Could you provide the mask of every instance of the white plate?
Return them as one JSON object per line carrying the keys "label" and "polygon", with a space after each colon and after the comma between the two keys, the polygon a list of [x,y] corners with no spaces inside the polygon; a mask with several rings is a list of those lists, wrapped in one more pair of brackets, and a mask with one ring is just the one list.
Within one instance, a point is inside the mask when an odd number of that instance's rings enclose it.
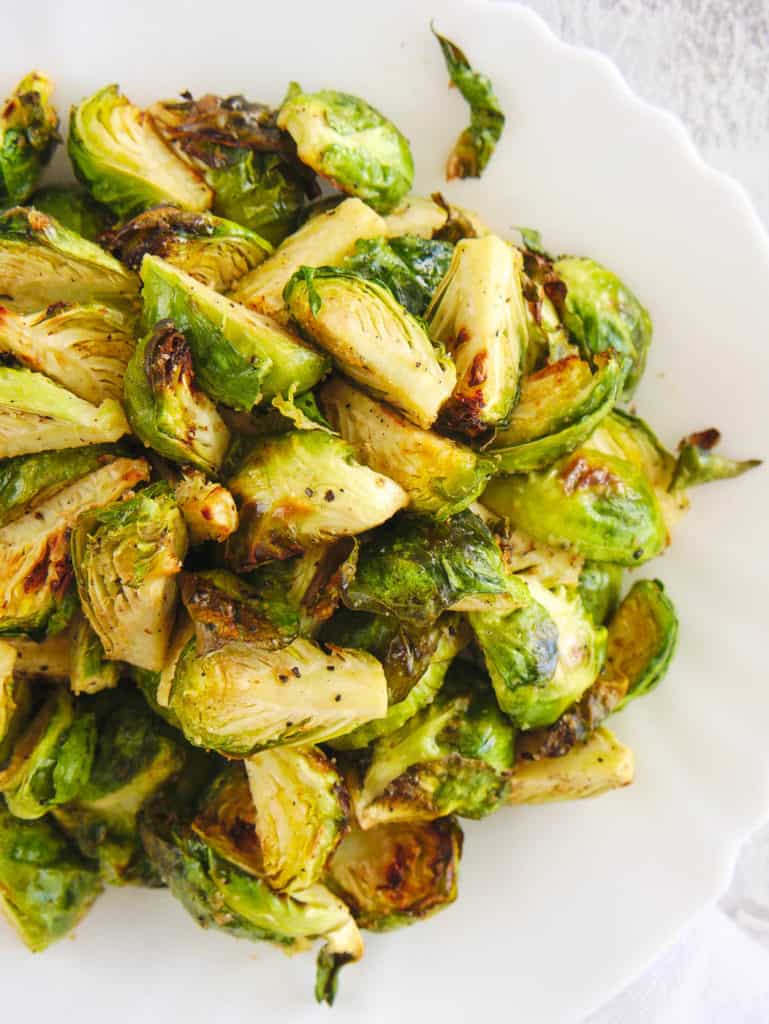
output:
{"label": "white plate", "polygon": [[[4,6],[0,12],[4,88],[32,65],[56,76],[61,107],[113,79],[140,102],[181,90],[236,92],[277,102],[291,77],[310,88],[335,87],[362,94],[393,117],[413,142],[421,190],[442,187],[452,199],[478,209],[502,234],[519,224],[539,227],[554,249],[591,254],[619,271],[648,303],[657,328],[639,405],[670,444],[691,430],[717,425],[725,435],[725,449],[740,456],[769,456],[769,350],[766,307],[769,296],[769,243],[741,189],[702,163],[677,120],[637,101],[605,58],[560,44],[533,14],[517,7],[394,0],[382,2],[249,3],[236,0],[111,3],[74,1]],[[427,923],[386,936],[370,936],[364,962],[343,972],[334,1022],[422,1021],[426,1011],[448,1024],[503,1011],[505,1021],[575,1021],[633,978],[726,883],[739,843],[769,810],[769,675],[767,671],[769,472],[764,471],[699,492],[671,550],[648,570],[664,579],[681,612],[680,654],[662,688],[617,719],[616,730],[637,752],[637,780],[631,788],[590,802],[508,811],[468,828],[458,903]],[[43,1021],[67,1005],[82,1024],[169,1020],[331,1020],[312,1003],[313,961],[198,930],[166,893],[109,891],[78,930],[76,937],[32,958],[5,929],[0,932],[3,1016]],[[430,15],[493,80],[509,123],[483,180],[443,186],[442,163],[467,114],[458,96],[447,91],[443,61],[427,27]]]}

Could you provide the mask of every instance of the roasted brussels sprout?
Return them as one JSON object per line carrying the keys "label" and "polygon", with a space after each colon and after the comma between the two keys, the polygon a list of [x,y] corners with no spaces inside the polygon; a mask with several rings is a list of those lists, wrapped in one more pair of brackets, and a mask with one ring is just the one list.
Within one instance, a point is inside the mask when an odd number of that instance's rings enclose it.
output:
{"label": "roasted brussels sprout", "polygon": [[482,73],[474,71],[464,53],[457,45],[432,29],[441,48],[452,85],[456,86],[470,108],[471,119],[470,124],[459,136],[449,156],[446,168],[446,180],[481,176],[501,136],[505,122],[505,116],[501,109],[489,78]]}
{"label": "roasted brussels sprout", "polygon": [[606,562],[598,562],[586,561],[578,579],[578,592],[584,609],[596,625],[604,625],[614,613],[618,605],[622,582],[623,568]]}
{"label": "roasted brussels sprout", "polygon": [[140,269],[144,255],[151,253],[182,269],[205,285],[219,292],[226,292],[243,276],[264,260],[272,251],[272,246],[254,232],[243,226],[207,213],[194,213],[171,206],[159,206],[140,214],[102,239],[102,244],[124,263],[136,271]]}
{"label": "roasted brussels sprout", "polygon": [[0,799],[0,909],[16,930],[24,943],[32,952],[40,952],[65,935],[79,923],[101,891],[101,883],[94,866],[82,858],[50,820],[22,821],[13,816]]}
{"label": "roasted brussels sprout", "polygon": [[[581,555],[568,548],[555,547],[535,540],[523,531],[511,527],[497,520],[491,524],[502,551],[505,567],[509,573],[532,578],[548,588],[559,586],[577,586],[585,563]],[[476,503],[472,508],[479,515],[485,514],[489,516],[494,515]]]}
{"label": "roasted brussels sprout", "polygon": [[190,346],[184,334],[177,330],[171,320],[160,320],[139,344],[128,366],[125,377],[125,402],[127,415],[134,432],[147,447],[176,462],[191,465],[212,475],[217,475],[230,443],[230,433],[211,399],[198,387]]}
{"label": "roasted brussels sprout", "polygon": [[351,253],[359,239],[374,238],[384,234],[384,221],[368,205],[357,199],[348,199],[329,211],[313,218],[283,242],[273,255],[261,265],[238,282],[232,296],[237,301],[244,303],[269,316],[285,317],[284,289],[291,278],[303,266],[315,267],[339,264]]}
{"label": "roasted brussels sprout", "polygon": [[343,92],[324,90],[309,94],[294,85],[278,112],[277,125],[290,134],[296,144],[299,159],[340,190],[364,200],[379,212],[386,213],[393,209],[411,189],[414,172],[413,160],[408,141],[389,119],[360,98]]}
{"label": "roasted brussels sprout", "polygon": [[386,405],[360,391],[339,376],[327,381],[320,391],[320,399],[325,413],[333,427],[352,445],[360,461],[396,481],[407,492],[410,507],[415,511],[445,518],[467,508],[480,494],[494,469],[494,463],[465,446],[431,431],[421,429]]}
{"label": "roasted brussels sprout", "polygon": [[543,468],[583,444],[614,407],[622,386],[622,374],[620,364],[613,354],[596,357],[597,371],[591,375],[589,364],[574,355],[551,364],[522,380],[519,401],[506,428],[497,432],[489,448],[489,454],[494,456],[501,471],[507,473],[520,473]]}
{"label": "roasted brussels sprout", "polygon": [[207,480],[203,473],[188,467],[184,471],[181,478],[174,487],[174,496],[187,525],[190,545],[197,545],[208,541],[223,542],[237,529],[238,521],[237,508],[232,494],[221,484]]}
{"label": "roasted brussels sprout", "polygon": [[28,203],[42,213],[56,220],[62,226],[92,242],[98,242],[100,238],[114,223],[114,217],[108,208],[96,202],[81,185],[50,185],[35,191]]}
{"label": "roasted brussels sprout", "polygon": [[34,190],[42,170],[48,163],[59,140],[57,113],[51,102],[53,84],[47,76],[39,72],[31,72],[20,81],[11,96],[4,101],[0,115],[0,205],[12,205],[24,202]]}
{"label": "roasted brussels sprout", "polygon": [[185,272],[157,257],[149,255],[143,258],[142,273],[145,323],[149,326],[169,318],[185,336],[191,348],[197,376],[201,387],[211,398],[247,412],[262,399],[290,392],[303,392],[314,386],[329,370],[328,359],[300,342],[296,337],[269,319],[220,295]]}
{"label": "roasted brussels sprout", "polygon": [[591,358],[609,349],[613,349],[623,361],[624,392],[627,397],[633,393],[643,373],[652,336],[652,323],[648,313],[630,289],[612,272],[589,258],[563,257],[554,264],[553,269],[562,282],[567,286],[563,304],[563,319],[568,329],[578,342],[586,358]]}
{"label": "roasted brussels sprout", "polygon": [[73,623],[68,628],[53,635],[40,642],[19,638],[11,638],[10,645],[17,651],[17,659],[15,667],[15,678],[20,680],[43,679],[60,682],[69,680],[71,661],[71,636]]}
{"label": "roasted brussels sprout", "polygon": [[83,400],[95,404],[110,398],[119,400],[123,393],[123,382],[126,366],[134,351],[134,318],[116,308],[95,304],[78,306],[54,305],[39,313],[23,315],[15,314],[0,307],[0,352],[8,353],[29,369],[41,371]]}
{"label": "roasted brussels sprout", "polygon": [[42,639],[62,630],[70,620],[77,602],[72,587],[72,572],[69,561],[69,534],[80,514],[113,501],[148,476],[148,467],[143,460],[116,458],[69,484],[22,516],[0,528],[0,562],[2,569],[0,580],[0,636],[21,636]]}
{"label": "roasted brussels sprout", "polygon": [[8,642],[0,640],[0,771],[4,765],[20,730],[23,726],[31,704],[30,689],[25,679],[15,674],[18,657],[18,650]]}
{"label": "roasted brussels sprout", "polygon": [[712,428],[691,435],[683,439],[680,445],[669,489],[674,492],[709,482],[736,477],[762,464],[760,460],[735,461],[715,453],[712,449],[720,442],[720,432]]}
{"label": "roasted brussels sprout", "polygon": [[488,528],[478,516],[468,510],[442,522],[412,514],[404,515],[377,532],[361,549],[355,577],[343,587],[343,601],[350,609],[392,616],[406,624],[417,628],[429,626],[446,610],[471,610],[492,607],[510,608],[526,601],[525,585],[506,576],[500,550]]}
{"label": "roasted brussels sprout", "polygon": [[386,822],[431,820],[455,813],[469,818],[481,818],[498,809],[508,797],[510,772],[514,758],[514,729],[496,705],[493,694],[468,667],[457,671],[453,668],[442,689],[429,706],[411,718],[397,731],[376,741],[359,790],[353,787],[353,804],[358,822],[364,830]]}
{"label": "roasted brussels sprout", "polygon": [[565,756],[535,760],[521,760],[515,766],[510,776],[508,801],[512,804],[524,804],[585,798],[628,785],[633,781],[634,763],[632,751],[621,743],[608,729],[599,728],[586,740],[576,744]]}
{"label": "roasted brussels sprout", "polygon": [[117,85],[108,85],[72,108],[69,127],[68,152],[77,176],[87,187],[95,199],[109,207],[119,217],[126,218],[148,207],[161,203],[172,203],[193,211],[203,211],[211,206],[212,193],[199,174],[166,144],[149,113],[140,110],[121,94]]}
{"label": "roasted brussels sprout", "polygon": [[403,309],[387,288],[375,281],[369,281],[353,273],[327,267],[316,270],[304,268],[290,280],[284,293],[287,306],[299,327],[332,356],[343,372],[378,397],[388,401],[419,426],[429,428],[455,385],[455,366],[440,350],[435,349],[422,323]]}
{"label": "roasted brussels sprout", "polygon": [[305,430],[267,438],[247,459],[228,485],[239,505],[240,526],[227,543],[227,557],[237,571],[245,571],[273,558],[283,559],[301,552],[317,542],[360,533],[384,522],[408,503],[407,494],[394,482],[355,461],[351,445],[323,430]]}
{"label": "roasted brussels sprout", "polygon": [[385,931],[411,924],[430,916],[456,900],[459,863],[464,835],[453,818],[443,818],[432,821],[398,822],[376,826],[366,831],[355,829],[345,836],[332,857],[325,880],[327,885],[346,902],[360,927],[374,931]]}
{"label": "roasted brussels sprout", "polygon": [[518,251],[495,235],[460,241],[456,246],[451,264],[428,308],[426,316],[431,336],[437,341],[445,343],[456,365],[457,382],[450,400],[443,412],[444,419],[451,427],[473,436],[507,424],[518,399],[527,341],[526,313],[521,284],[522,258]]}
{"label": "roasted brussels sprout", "polygon": [[102,643],[86,618],[81,616],[76,623],[72,632],[69,674],[70,688],[74,694],[93,694],[106,689],[111,689],[117,686],[120,678],[120,663],[106,659]]}
{"label": "roasted brussels sprout", "polygon": [[187,534],[184,521],[167,484],[157,483],[145,488],[134,497],[81,515],[71,536],[72,559],[80,600],[85,614],[101,641],[108,658],[123,661],[147,670],[160,671],[163,666],[173,622],[177,592],[176,578],[187,550]]}
{"label": "roasted brussels sprout", "polygon": [[232,757],[243,757],[275,745],[292,746],[324,742],[387,713],[387,685],[380,663],[368,653],[337,648],[326,649],[302,637],[278,651],[267,651],[247,642],[233,641],[208,654],[197,655],[194,643],[189,643],[176,667],[169,704],[189,741]]}
{"label": "roasted brussels sprout", "polygon": [[425,239],[432,239],[446,224],[448,217],[448,210],[433,198],[429,198],[409,195],[390,213],[384,218],[385,226],[385,236],[389,239],[405,236],[415,236]]}
{"label": "roasted brussels sprout", "polygon": [[408,235],[404,237],[363,239],[357,242],[354,253],[346,258],[341,267],[365,278],[378,281],[388,287],[400,304],[415,316],[423,316],[451,261],[454,248],[450,243],[421,238],[415,235]]}
{"label": "roasted brussels sprout", "polygon": [[36,210],[17,207],[0,213],[0,280],[2,284],[2,305],[18,313],[36,313],[50,305],[62,302],[70,304],[105,304],[132,308],[137,300],[138,278],[97,245],[67,229],[52,218]]}

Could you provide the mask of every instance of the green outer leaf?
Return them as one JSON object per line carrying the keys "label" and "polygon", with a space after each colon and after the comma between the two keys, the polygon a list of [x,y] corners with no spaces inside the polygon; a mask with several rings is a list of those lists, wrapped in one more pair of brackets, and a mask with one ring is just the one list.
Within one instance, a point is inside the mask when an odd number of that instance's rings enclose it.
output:
{"label": "green outer leaf", "polygon": [[[642,580],[635,582],[609,624],[607,659],[607,671],[614,669],[619,658],[623,664],[627,657],[628,637],[621,634],[621,630],[628,629],[632,645],[632,658],[636,664],[635,671],[628,676],[628,691],[616,710],[621,710],[630,700],[646,695],[657,686],[667,671],[675,651],[678,637],[678,619],[675,607],[665,591],[663,584],[658,580]],[[654,631],[643,632],[640,628],[635,632],[632,624],[637,623],[640,627],[642,614],[654,623]]]}
{"label": "green outer leaf", "polygon": [[11,205],[24,202],[34,190],[42,170],[49,162],[59,140],[57,112],[50,102],[52,84],[46,76],[33,71],[19,82],[12,95],[3,102],[0,117],[0,204]]}
{"label": "green outer leaf", "polygon": [[623,567],[606,562],[586,561],[580,575],[577,589],[584,608],[596,625],[604,625],[615,612],[619,602],[619,597],[622,586]]}
{"label": "green outer leaf", "polygon": [[397,300],[414,316],[423,316],[438,285],[448,269],[454,248],[452,244],[438,240],[424,239],[413,234],[389,239],[381,238],[357,240],[354,253],[347,257],[342,265],[343,269],[351,271],[369,280],[375,280],[389,289]]}
{"label": "green outer leaf", "polygon": [[296,229],[305,200],[304,188],[286,173],[286,166],[276,154],[258,153],[248,149],[233,150],[233,158],[223,167],[207,167],[203,173],[206,180],[215,193],[213,208],[215,213],[252,229],[276,247],[289,234]]}
{"label": "green outer leaf", "polygon": [[114,218],[109,209],[93,200],[85,189],[77,185],[49,185],[36,191],[30,199],[30,204],[40,211],[55,219],[66,228],[93,242],[114,223]]}
{"label": "green outer leaf", "polygon": [[686,439],[680,447],[669,489],[672,492],[711,482],[738,477],[749,470],[762,465],[761,460],[750,460],[738,461],[727,458],[714,452],[709,448],[696,443],[696,438],[700,435],[693,435],[693,439]]}

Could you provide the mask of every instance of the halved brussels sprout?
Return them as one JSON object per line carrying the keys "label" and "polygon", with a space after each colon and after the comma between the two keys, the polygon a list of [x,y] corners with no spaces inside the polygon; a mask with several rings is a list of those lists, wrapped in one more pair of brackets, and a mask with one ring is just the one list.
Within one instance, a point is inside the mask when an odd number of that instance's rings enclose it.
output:
{"label": "halved brussels sprout", "polygon": [[212,192],[192,166],[181,159],[163,139],[150,114],[139,109],[121,94],[117,85],[108,85],[72,108],[69,127],[68,150],[75,172],[94,197],[124,219],[143,209],[161,203],[172,203],[193,211],[203,211],[211,206]]}
{"label": "halved brussels sprout", "polygon": [[144,460],[116,459],[71,483],[18,519],[0,528],[0,635],[25,636],[38,640],[62,630],[70,620],[76,606],[69,555],[69,534],[80,514],[113,501],[148,476],[150,470]]}
{"label": "halved brussels sprout", "polygon": [[239,505],[240,526],[227,543],[227,557],[237,571],[245,571],[271,559],[283,559],[306,549],[317,542],[360,533],[384,522],[407,504],[407,494],[394,482],[355,461],[352,448],[345,441],[322,430],[306,430],[267,438],[247,459],[228,485]]}
{"label": "halved brussels sprout", "polygon": [[431,426],[455,384],[455,369],[451,360],[434,347],[422,323],[406,311],[383,285],[346,271],[326,267],[315,270],[304,268],[289,281],[284,294],[288,309],[300,328],[332,356],[343,372],[378,397],[392,404],[417,425],[426,428]]}
{"label": "halved brussels sprout", "polygon": [[0,908],[27,947],[33,952],[40,952],[72,930],[81,920],[101,891],[102,886],[94,866],[81,857],[50,820],[22,821],[13,816],[0,798]]}
{"label": "halved brussels sprout", "polygon": [[586,358],[591,358],[611,348],[623,359],[624,392],[627,397],[634,391],[644,371],[648,349],[652,338],[652,324],[649,314],[633,293],[614,273],[589,258],[563,257],[553,264],[554,271],[566,287],[562,313],[565,324],[577,341]]}
{"label": "halved brussels sprout", "polygon": [[442,689],[430,705],[411,718],[397,731],[376,741],[359,790],[353,789],[353,804],[358,822],[364,830],[386,822],[431,820],[455,813],[469,818],[481,818],[497,810],[508,798],[510,773],[514,759],[514,729],[496,705],[493,694],[471,670],[463,667],[460,671],[452,670]]}
{"label": "halved brussels sprout", "polygon": [[243,757],[275,745],[292,746],[324,742],[354,729],[357,725],[385,715],[387,708],[387,686],[382,667],[374,657],[363,652],[334,648],[327,650],[301,637],[279,651],[269,651],[237,640],[207,654],[197,656],[194,643],[188,644],[177,666],[171,690],[170,705],[189,741],[233,757]]}
{"label": "halved brussels sprout", "polygon": [[578,591],[584,609],[596,625],[605,625],[614,613],[619,603],[620,592],[622,587],[623,567],[604,562],[586,561],[579,576]]}
{"label": "halved brussels sprout", "polygon": [[138,345],[125,373],[125,402],[128,418],[135,433],[145,446],[178,463],[189,464],[212,475],[217,474],[230,443],[230,433],[211,399],[198,387],[191,348],[184,334],[177,330],[171,320],[160,320]]}
{"label": "halved brussels sprout", "polygon": [[325,880],[327,885],[345,901],[360,927],[374,931],[385,931],[415,923],[443,909],[456,900],[459,864],[463,841],[462,830],[453,818],[442,818],[434,821],[398,822],[380,825],[366,831],[355,829],[345,836],[332,857]]}
{"label": "halved brussels sprout", "polygon": [[232,765],[219,775],[204,799],[191,827],[215,852],[248,873],[263,879],[273,891],[292,893],[305,889],[320,879],[326,864],[347,828],[349,800],[340,777],[328,757],[315,746],[284,749],[277,748],[254,755],[243,764]]}
{"label": "halved brussels sprout", "polygon": [[526,581],[530,592],[530,603],[505,615],[488,612],[471,613],[469,618],[482,653],[499,705],[521,730],[553,723],[594,682],[602,666],[606,650],[606,631],[592,623],[576,595],[570,596],[565,587],[554,593],[532,579]]}
{"label": "halved brussels sprout", "polygon": [[452,396],[443,413],[446,422],[456,429],[474,436],[492,428],[506,426],[519,396],[520,377],[523,370],[527,340],[526,312],[521,285],[522,259],[520,252],[496,236],[490,235],[483,238],[463,240],[457,244],[450,266],[430,304],[426,316],[431,336],[437,341],[445,343],[456,365],[457,381]]}
{"label": "halved brussels sprout", "polygon": [[35,314],[18,315],[0,307],[0,351],[11,355],[21,364],[32,370],[39,370],[83,400],[95,404],[110,398],[119,400],[123,393],[123,382],[126,366],[134,351],[134,318],[114,307],[93,304],[68,306],[55,305]]}
{"label": "halved brussels sprout", "polygon": [[86,618],[81,616],[76,623],[72,632],[69,674],[70,688],[75,695],[96,693],[106,689],[116,688],[120,677],[120,663],[107,660],[102,643]]}
{"label": "halved brussels sprout", "polygon": [[377,532],[361,548],[355,577],[343,587],[343,601],[350,609],[392,616],[404,623],[418,628],[430,625],[446,610],[473,610],[488,607],[510,608],[526,602],[526,591],[523,583],[519,583],[522,595],[513,589],[517,583],[506,576],[501,553],[489,529],[477,515],[467,510],[443,522],[411,514],[404,515]]}
{"label": "halved brussels sprout", "polygon": [[403,200],[397,207],[384,218],[385,226],[385,236],[389,239],[407,235],[430,239],[445,226],[448,218],[448,210],[434,199],[410,195]]}
{"label": "halved brussels sprout", "polygon": [[124,661],[148,670],[160,671],[163,666],[173,623],[177,592],[176,575],[180,572],[187,549],[187,534],[184,522],[167,483],[149,485],[132,498],[86,513],[80,517],[71,537],[72,559],[80,600],[85,614],[101,641],[108,659]]}
{"label": "halved brussels sprout", "polygon": [[583,444],[614,407],[622,388],[622,374],[619,361],[611,354],[596,358],[597,372],[591,375],[589,364],[573,355],[550,365],[522,380],[520,398],[507,427],[496,433],[488,453],[494,456],[501,472],[518,473],[543,468]]}
{"label": "halved brussels sprout", "polygon": [[668,541],[668,533],[660,504],[654,491],[643,474],[631,462],[597,451],[590,440],[586,446],[558,460],[550,468],[527,475],[493,479],[482,496],[483,504],[535,538],[549,544],[570,546],[590,560],[615,562],[621,565],[637,565],[661,553]]}
{"label": "halved brussels sprout", "polygon": [[174,496],[187,525],[190,544],[194,546],[209,541],[221,543],[234,533],[238,525],[238,514],[235,501],[231,493],[221,484],[207,480],[202,472],[186,467],[181,478],[174,488]]}
{"label": "halved brussels sprout", "polygon": [[424,431],[386,405],[370,397],[340,377],[333,377],[324,384],[319,394],[323,409],[331,424],[353,447],[360,461],[396,481],[407,492],[410,507],[415,511],[445,518],[464,510],[479,496],[494,468],[493,462],[479,455],[471,449],[432,431]]}
{"label": "halved brussels sprout", "polygon": [[62,226],[92,242],[98,242],[101,235],[109,229],[115,221],[112,213],[104,206],[93,200],[88,192],[80,185],[49,185],[35,191],[28,204],[59,222]]}
{"label": "halved brussels sprout", "polygon": [[67,229],[52,218],[34,209],[17,207],[0,214],[0,280],[2,284],[2,305],[18,313],[32,313],[56,303],[85,304],[98,303],[132,308],[137,301],[138,281],[135,275],[97,245]]}
{"label": "halved brussels sprout", "polygon": [[525,804],[586,798],[628,785],[633,781],[634,763],[632,751],[621,743],[608,729],[599,728],[586,740],[576,744],[565,756],[528,761],[523,759],[516,764],[510,776],[508,802],[512,804]]}
{"label": "halved brussels sprout", "polygon": [[[577,586],[585,563],[581,555],[568,548],[555,547],[535,540],[523,531],[498,522],[491,524],[501,548],[507,573],[524,576],[528,579],[534,579],[548,588],[559,586]],[[478,514],[492,514],[476,503],[472,508]]]}
{"label": "halved brussels sprout", "polygon": [[72,623],[68,628],[53,635],[40,642],[19,638],[11,638],[10,643],[17,653],[17,660],[15,668],[15,678],[19,680],[44,679],[59,682],[66,682],[69,678],[71,659],[71,641]]}
{"label": "halved brussels sprout", "polygon": [[140,214],[105,237],[102,242],[115,256],[132,269],[139,271],[144,255],[151,253],[178,267],[217,292],[227,292],[236,281],[262,262],[273,250],[271,245],[254,232],[239,224],[205,213],[194,213],[171,206],[159,206]]}
{"label": "halved brussels sprout", "polygon": [[236,301],[244,303],[269,316],[285,316],[284,290],[290,279],[303,266],[311,267],[337,265],[352,252],[358,239],[380,237],[384,232],[384,221],[368,205],[357,199],[348,199],[329,211],[311,219],[282,243],[273,256],[238,282],[232,296]]}
{"label": "halved brussels sprout", "polygon": [[260,401],[289,391],[302,392],[312,387],[329,371],[328,358],[309,348],[293,335],[269,319],[219,294],[178,268],[155,256],[146,255],[142,264],[144,315],[147,326],[169,318],[184,333],[190,345],[200,386],[211,398],[247,412]]}
{"label": "halved brussels sprout", "polygon": [[408,141],[391,121],[361,98],[340,91],[324,90],[309,94],[294,85],[278,112],[277,125],[290,134],[296,144],[299,159],[343,192],[359,197],[369,203],[375,210],[385,213],[393,209],[411,189],[414,172],[413,160]]}
{"label": "halved brussels sprout", "polygon": [[669,489],[673,492],[706,483],[736,477],[762,464],[760,460],[735,461],[715,453],[712,449],[720,442],[720,432],[712,428],[688,436],[681,441]]}
{"label": "halved brussels sprout", "polygon": [[385,285],[408,311],[416,316],[423,316],[451,261],[454,247],[450,243],[437,240],[425,239],[415,235],[389,238],[362,239],[357,242],[354,253],[347,257],[341,267],[370,280],[376,280]]}
{"label": "halved brussels sprout", "polygon": [[51,102],[53,84],[47,76],[39,72],[31,72],[20,81],[11,96],[4,101],[0,115],[0,205],[12,205],[24,202],[33,192],[42,171],[49,162],[59,139],[58,129],[59,125],[58,116]]}

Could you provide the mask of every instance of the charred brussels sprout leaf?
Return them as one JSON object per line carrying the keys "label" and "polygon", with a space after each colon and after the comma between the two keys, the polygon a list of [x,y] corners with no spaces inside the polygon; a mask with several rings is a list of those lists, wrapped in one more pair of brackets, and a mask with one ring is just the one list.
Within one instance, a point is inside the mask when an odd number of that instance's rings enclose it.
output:
{"label": "charred brussels sprout leaf", "polygon": [[717,454],[713,450],[720,440],[720,433],[715,428],[690,435],[680,443],[675,467],[669,489],[673,491],[682,490],[705,483],[736,477],[762,464],[760,460],[736,461]]}
{"label": "charred brussels sprout leaf", "polygon": [[342,371],[377,397],[394,405],[409,419],[425,429],[431,426],[454,387],[455,373],[453,364],[440,350],[435,349],[422,323],[400,306],[388,289],[375,281],[370,281],[350,272],[326,267],[297,273],[288,283],[284,295],[289,311],[302,330],[331,355]]}
{"label": "charred brussels sprout leaf", "polygon": [[24,202],[34,190],[43,168],[47,165],[59,140],[57,113],[51,102],[53,83],[43,73],[33,72],[21,79],[11,96],[5,100],[0,113],[0,205],[11,205]]}
{"label": "charred brussels sprout leaf", "polygon": [[62,226],[92,242],[97,242],[100,238],[113,224],[114,218],[108,208],[95,201],[83,187],[76,185],[51,185],[37,190],[30,200],[30,205],[36,209],[59,222]]}
{"label": "charred brussels sprout leaf", "polygon": [[139,344],[126,372],[125,383],[125,401],[127,415],[135,433],[145,445],[173,461],[191,465],[212,475],[217,475],[230,442],[229,431],[210,398],[198,388],[190,345],[170,320],[161,320]]}
{"label": "charred brussels sprout leaf", "polygon": [[628,785],[633,781],[634,764],[632,751],[621,743],[608,729],[600,728],[586,740],[577,744],[564,756],[530,761],[522,760],[516,764],[510,778],[509,804],[525,804],[586,798]]}
{"label": "charred brussels sprout leaf", "polygon": [[97,872],[68,842],[50,820],[24,821],[14,818],[0,799],[0,908],[27,947],[34,952],[40,952],[72,930],[84,916],[101,891],[101,885]]}
{"label": "charred brussels sprout leaf", "polygon": [[397,484],[355,461],[351,448],[346,442],[322,430],[309,430],[268,438],[249,456],[237,474],[228,484],[239,506],[240,527],[227,544],[227,557],[237,571],[245,571],[273,558],[283,559],[300,552],[319,542],[360,533],[385,521],[406,504],[408,498]]}
{"label": "charred brussels sprout leaf", "polygon": [[588,561],[584,565],[578,580],[578,592],[584,609],[596,625],[604,625],[614,613],[619,602],[623,571],[622,567],[603,562],[594,562]]}
{"label": "charred brussels sprout leaf", "polygon": [[197,655],[194,644],[188,644],[176,669],[171,692],[170,706],[190,742],[234,757],[243,757],[269,747],[324,742],[375,718],[383,717],[387,709],[387,686],[380,663],[365,652],[323,648],[307,640],[298,639],[283,649],[271,652],[241,641],[233,641],[206,655]]}
{"label": "charred brussels sprout leaf", "polygon": [[453,249],[450,243],[422,238],[415,235],[407,235],[402,237],[362,239],[356,243],[355,252],[344,261],[343,268],[370,280],[376,280],[388,287],[399,303],[415,316],[423,316],[433,295],[450,265]]}
{"label": "charred brussels sprout leaf", "polygon": [[228,490],[220,484],[207,480],[203,473],[188,467],[184,471],[181,478],[174,487],[174,494],[187,526],[190,544],[195,545],[208,541],[223,542],[238,528],[238,514],[234,498]]}
{"label": "charred brussels sprout leaf", "polygon": [[392,122],[362,99],[346,93],[330,90],[308,94],[292,88],[278,113],[277,125],[289,133],[295,142],[299,159],[342,191],[363,199],[379,212],[390,212],[410,190],[414,173],[413,160],[408,141]]}
{"label": "charred brussels sprout leaf", "polygon": [[106,659],[103,646],[87,619],[81,616],[75,625],[72,633],[69,671],[71,691],[75,694],[91,694],[116,687],[120,676],[120,663]]}
{"label": "charred brussels sprout leaf", "polygon": [[264,398],[286,393],[293,387],[296,392],[302,392],[314,386],[329,370],[328,359],[304,345],[293,335],[273,321],[219,294],[178,268],[155,256],[144,256],[142,271],[145,323],[150,326],[161,320],[170,319],[185,336],[190,346],[200,387],[213,399],[246,412]]}
{"label": "charred brussels sprout leaf", "polygon": [[445,343],[456,365],[457,382],[443,416],[449,426],[471,435],[478,435],[488,429],[506,425],[518,400],[520,376],[523,369],[528,334],[521,282],[522,258],[518,251],[495,235],[489,235],[483,238],[464,240],[457,243],[451,264],[426,313],[430,333],[434,340]]}
{"label": "charred brussels sprout leaf", "polygon": [[470,125],[459,136],[449,157],[446,168],[447,181],[456,178],[480,177],[491,157],[504,128],[505,118],[488,76],[473,70],[462,49],[432,29],[441,48],[452,85],[456,86],[469,107],[471,116]]}
{"label": "charred brussels sprout leaf", "polygon": [[439,434],[421,429],[383,403],[377,401],[349,384],[342,377],[335,377],[325,383],[319,393],[324,410],[331,423],[352,446],[361,462],[395,480],[408,494],[410,507],[416,511],[444,518],[464,510],[479,496],[494,468],[493,462],[479,455],[471,449]]}
{"label": "charred brussels sprout leaf", "polygon": [[77,175],[95,198],[123,219],[158,203],[173,203],[193,211],[204,211],[211,205],[211,191],[191,165],[185,162],[165,143],[150,114],[137,108],[121,93],[115,84],[102,89],[72,108],[69,128],[68,151]]}
{"label": "charred brussels sprout leaf", "polygon": [[457,895],[458,872],[463,840],[462,831],[452,817],[426,822],[397,822],[376,826],[366,831],[355,829],[344,838],[332,858],[325,881],[347,904],[360,927],[374,931],[385,931],[411,924],[428,917],[454,902]]}
{"label": "charred brussels sprout leaf", "polygon": [[187,534],[183,519],[167,485],[161,482],[144,489],[134,497],[82,515],[72,535],[72,558],[80,600],[86,616],[99,637],[109,658],[122,660],[148,670],[159,671],[163,666],[173,621],[177,592],[176,578],[187,550]]}

